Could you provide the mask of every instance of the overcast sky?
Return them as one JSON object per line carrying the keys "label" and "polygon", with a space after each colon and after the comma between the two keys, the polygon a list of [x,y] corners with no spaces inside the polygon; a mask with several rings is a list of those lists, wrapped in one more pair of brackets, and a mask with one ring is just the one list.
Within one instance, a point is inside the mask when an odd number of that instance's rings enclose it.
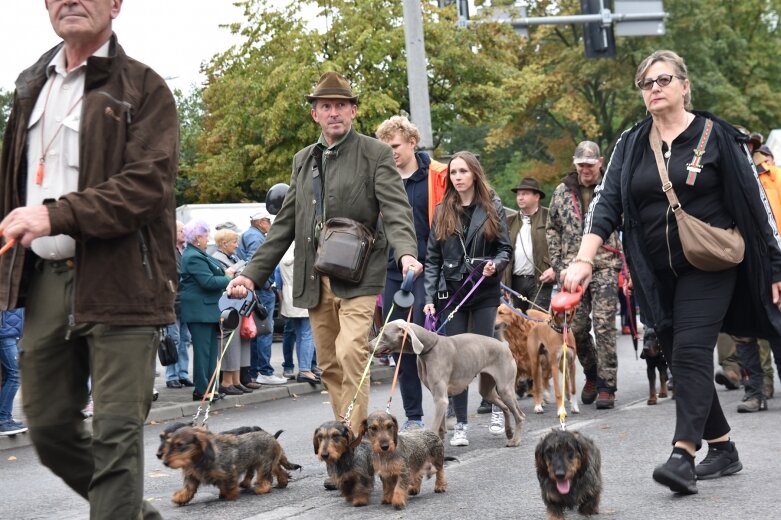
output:
{"label": "overcast sky", "polygon": [[[177,77],[169,81],[169,86],[187,91],[192,83],[200,83],[199,69],[201,63],[237,42],[226,29],[220,29],[218,25],[242,20],[242,10],[233,6],[233,0],[128,0],[123,2],[121,11],[114,23],[114,29],[122,46],[129,55],[149,65],[164,77]],[[34,63],[40,55],[60,41],[51,28],[43,0],[4,0],[3,15],[0,19],[0,88],[13,91],[15,79],[21,71]],[[278,0],[281,5],[287,0]]]}

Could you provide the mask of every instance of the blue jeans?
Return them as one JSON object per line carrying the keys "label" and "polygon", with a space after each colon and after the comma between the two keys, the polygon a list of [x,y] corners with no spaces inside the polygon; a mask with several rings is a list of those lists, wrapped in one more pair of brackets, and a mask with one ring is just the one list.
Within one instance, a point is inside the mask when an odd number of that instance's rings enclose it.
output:
{"label": "blue jeans", "polygon": [[2,370],[2,385],[0,388],[0,422],[4,422],[12,419],[12,412],[13,402],[20,384],[18,358],[18,342],[16,338],[2,338],[0,341],[0,367]]}
{"label": "blue jeans", "polygon": [[176,363],[166,367],[166,381],[176,381],[189,378],[189,357],[187,348],[191,340],[189,330],[186,323],[182,323],[178,318],[176,323],[167,326],[166,330],[166,334],[175,340],[177,346],[178,358]]}
{"label": "blue jeans", "polygon": [[293,335],[297,348],[297,354],[299,369],[300,372],[304,372],[311,371],[315,364],[314,360],[315,348],[310,321],[308,317],[303,318],[288,318],[288,323],[292,323]]}
{"label": "blue jeans", "polygon": [[273,338],[273,317],[275,305],[275,296],[273,291],[269,290],[259,290],[257,292],[260,303],[267,309],[268,315],[270,333],[256,336],[251,343],[251,349],[250,376],[253,380],[259,375],[273,375],[274,370],[270,363]]}

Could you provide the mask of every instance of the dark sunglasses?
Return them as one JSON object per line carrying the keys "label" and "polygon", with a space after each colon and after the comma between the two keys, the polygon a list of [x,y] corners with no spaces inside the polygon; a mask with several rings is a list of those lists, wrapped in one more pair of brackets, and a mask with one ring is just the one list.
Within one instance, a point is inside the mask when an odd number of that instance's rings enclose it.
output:
{"label": "dark sunglasses", "polygon": [[657,84],[661,87],[667,87],[671,82],[673,78],[677,78],[683,80],[683,77],[666,74],[659,74],[655,79],[647,78],[637,83],[637,87],[641,90],[650,90],[655,82]]}

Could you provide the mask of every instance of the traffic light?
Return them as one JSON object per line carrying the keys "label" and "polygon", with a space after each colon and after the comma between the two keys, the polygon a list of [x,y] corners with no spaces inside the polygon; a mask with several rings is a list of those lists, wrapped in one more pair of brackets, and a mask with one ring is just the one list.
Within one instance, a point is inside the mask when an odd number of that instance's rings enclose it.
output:
{"label": "traffic light", "polygon": [[[615,41],[612,24],[606,26],[601,22],[584,23],[584,31],[583,36],[585,47],[585,55],[589,58],[610,58],[615,57],[616,53]],[[602,14],[603,4],[603,0],[580,0],[581,8],[581,14]]]}

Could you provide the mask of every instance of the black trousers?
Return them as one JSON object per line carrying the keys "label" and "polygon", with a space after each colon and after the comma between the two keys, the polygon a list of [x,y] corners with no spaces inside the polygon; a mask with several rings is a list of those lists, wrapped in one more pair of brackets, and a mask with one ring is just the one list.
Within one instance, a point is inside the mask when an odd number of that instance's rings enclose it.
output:
{"label": "black trousers", "polygon": [[[446,332],[448,336],[469,332],[486,336],[493,337],[495,322],[496,318],[497,306],[474,309],[460,309],[446,325]],[[467,423],[468,388],[461,393],[452,397],[453,406],[458,423]]]}
{"label": "black trousers", "polygon": [[[536,275],[526,276],[522,276],[512,275],[512,289],[546,310],[549,310],[553,285],[549,284],[540,285]],[[528,311],[530,304],[513,295],[512,297],[513,305],[524,312]]]}
{"label": "black trousers", "polygon": [[676,277],[669,271],[658,272],[662,297],[661,305],[670,307],[673,312],[673,328],[656,331],[665,356],[670,363],[673,376],[676,407],[676,427],[673,441],[691,441],[699,449],[703,440],[715,439],[730,432],[730,428],[721,408],[713,379],[713,350],[735,287],[736,269],[717,272],[705,272],[692,268]]}
{"label": "black trousers", "polygon": [[[394,360],[399,366],[398,384],[407,420],[422,420],[423,415],[422,398],[422,387],[417,368],[417,357],[411,349],[405,348],[401,356],[393,354]],[[412,322],[421,326],[424,326],[424,318],[423,307],[425,303],[425,293],[423,276],[415,280],[413,287],[414,302],[413,307]],[[391,308],[394,294],[400,289],[401,282],[387,278],[383,295],[383,322]],[[407,320],[409,309],[403,309],[395,305],[390,320],[401,319]]]}

